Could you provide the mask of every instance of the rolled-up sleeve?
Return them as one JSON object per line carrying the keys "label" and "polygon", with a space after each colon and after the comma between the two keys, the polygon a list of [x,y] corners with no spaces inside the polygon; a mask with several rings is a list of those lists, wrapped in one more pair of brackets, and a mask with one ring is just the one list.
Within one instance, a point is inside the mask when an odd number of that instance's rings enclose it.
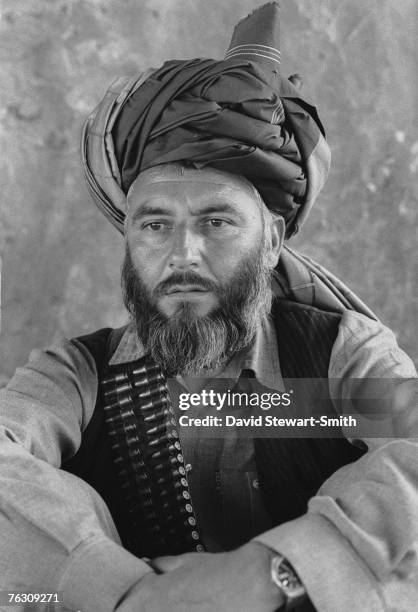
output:
{"label": "rolled-up sleeve", "polygon": [[[360,438],[368,450],[359,460],[340,469],[329,478],[310,501],[306,515],[261,534],[256,539],[286,556],[294,565],[305,585],[312,602],[320,612],[348,612],[353,610],[410,612],[415,609],[418,601],[418,419],[416,371],[412,361],[398,346],[392,332],[379,323],[353,312],[346,312],[342,318],[332,353],[329,370],[330,394],[336,406],[361,392],[361,381],[369,385],[371,379],[386,380],[384,403],[385,412],[392,405],[391,421],[392,433],[391,438],[367,437]],[[406,379],[414,379],[413,392],[409,383],[407,393],[403,392]]]}
{"label": "rolled-up sleeve", "polygon": [[123,549],[109,511],[100,496],[84,481],[60,469],[61,461],[74,455],[80,445],[81,433],[88,423],[94,409],[97,390],[97,375],[94,361],[89,352],[78,341],[65,341],[51,349],[32,351],[28,365],[19,368],[7,387],[0,392],[0,591],[16,591],[29,588],[41,592],[62,592],[66,609],[99,610],[113,610],[129,590],[150,568],[146,564]]}

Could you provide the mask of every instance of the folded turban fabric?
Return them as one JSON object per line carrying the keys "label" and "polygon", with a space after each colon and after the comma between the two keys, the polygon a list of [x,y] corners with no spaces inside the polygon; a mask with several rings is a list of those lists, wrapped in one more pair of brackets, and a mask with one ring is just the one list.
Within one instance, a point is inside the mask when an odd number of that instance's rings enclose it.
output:
{"label": "folded turban fabric", "polygon": [[150,71],[133,79],[120,79],[110,87],[105,97],[85,125],[82,150],[84,171],[91,192],[96,202],[116,227],[122,232],[126,206],[126,193],[140,172],[157,165],[175,162],[185,162],[199,168],[207,166],[244,176],[257,188],[267,207],[285,217],[287,238],[295,233],[306,217],[327,177],[330,161],[330,152],[315,107],[300,97],[300,92],[289,80],[280,75],[279,26],[279,4],[275,2],[260,7],[236,26],[229,49],[223,60],[199,59],[166,62],[160,69]]}

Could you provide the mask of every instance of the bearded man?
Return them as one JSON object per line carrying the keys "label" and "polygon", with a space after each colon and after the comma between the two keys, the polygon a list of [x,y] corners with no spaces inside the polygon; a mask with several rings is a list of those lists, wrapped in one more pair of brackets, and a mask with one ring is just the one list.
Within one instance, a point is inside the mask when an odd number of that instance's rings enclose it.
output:
{"label": "bearded man", "polygon": [[[1,397],[0,587],[10,592],[34,591],[52,594],[58,609],[93,611],[182,611],[365,610],[413,610],[418,597],[418,516],[416,414],[410,382],[417,374],[409,358],[400,350],[392,333],[344,286],[314,263],[285,247],[283,242],[300,228],[325,179],[329,165],[329,152],[315,108],[302,99],[295,83],[279,76],[278,5],[270,2],[239,23],[224,61],[200,60],[166,63],[161,69],[114,84],[87,123],[83,138],[83,162],[88,185],[97,204],[125,237],[126,252],[122,273],[124,296],[132,321],[122,329],[106,329],[32,353],[28,365],[18,370]],[[271,437],[239,434],[235,428],[226,435],[203,435],[198,427],[180,427],[180,396],[185,391],[198,395],[220,384],[224,389],[258,393],[284,391],[287,378],[318,381],[321,399],[335,416],[344,414],[343,402],[352,401],[360,417],[362,405],[353,400],[362,395],[366,379],[386,379],[384,404],[391,425],[387,439],[370,435],[350,436],[343,427],[329,437]],[[316,412],[311,392],[303,408],[308,416]],[[206,414],[202,401],[195,414]],[[247,406],[239,414],[251,415]]]}

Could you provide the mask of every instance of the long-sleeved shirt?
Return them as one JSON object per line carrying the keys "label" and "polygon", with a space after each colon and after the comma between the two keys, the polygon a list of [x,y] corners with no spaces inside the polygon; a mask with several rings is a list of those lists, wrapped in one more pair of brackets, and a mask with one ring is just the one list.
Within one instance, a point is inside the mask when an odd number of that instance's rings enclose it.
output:
{"label": "long-sleeved shirt", "polygon": [[[150,568],[121,547],[118,535],[105,504],[94,490],[81,480],[59,469],[61,462],[75,453],[94,409],[97,391],[97,373],[93,357],[78,341],[70,339],[43,351],[33,350],[28,365],[18,370],[1,396],[0,427],[0,591],[23,588],[62,593],[68,609],[114,611],[119,602]],[[376,438],[364,439],[369,450],[361,459],[340,469],[329,478],[310,502],[308,512],[296,520],[277,526],[254,538],[287,557],[297,570],[316,608],[322,612],[351,611],[413,610],[418,598],[418,424],[416,404],[410,396],[399,398],[397,381],[417,375],[413,364],[397,345],[393,334],[380,324],[356,313],[346,312],[342,317],[329,366],[330,395],[338,400],[350,397],[352,380],[367,378],[392,378],[393,426],[397,436],[386,440]],[[132,349],[131,357],[136,358],[132,336],[125,335],[116,351],[122,354]],[[129,607],[129,594],[123,605]]]}

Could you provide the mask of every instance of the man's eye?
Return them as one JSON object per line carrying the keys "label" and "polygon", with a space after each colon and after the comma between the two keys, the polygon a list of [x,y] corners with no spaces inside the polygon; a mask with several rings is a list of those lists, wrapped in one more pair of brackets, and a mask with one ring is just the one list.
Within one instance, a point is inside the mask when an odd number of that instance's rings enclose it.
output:
{"label": "man's eye", "polygon": [[214,218],[210,218],[208,222],[213,227],[219,228],[224,226],[225,225],[225,221],[221,219]]}
{"label": "man's eye", "polygon": [[164,226],[164,224],[160,222],[151,222],[151,223],[146,224],[144,229],[148,229],[154,232],[160,231]]}

